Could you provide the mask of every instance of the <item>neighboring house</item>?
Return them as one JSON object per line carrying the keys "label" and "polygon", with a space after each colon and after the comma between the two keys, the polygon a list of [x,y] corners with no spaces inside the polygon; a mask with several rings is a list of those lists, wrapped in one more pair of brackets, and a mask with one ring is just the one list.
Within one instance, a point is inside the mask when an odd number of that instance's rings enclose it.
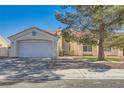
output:
{"label": "neighboring house", "polygon": [[9,44],[5,38],[3,38],[0,34],[0,57],[8,57],[9,56],[8,52]]}
{"label": "neighboring house", "polygon": [[[98,46],[93,46],[80,44],[77,42],[66,42],[62,36],[61,35],[61,29],[60,31],[59,29],[58,34],[60,38],[58,41],[58,45],[59,55],[62,56],[64,55],[69,56],[79,56],[88,55],[97,56],[98,54]],[[105,56],[124,56],[124,50],[122,51],[118,49],[114,48],[105,48],[104,52],[105,54]],[[119,35],[124,35],[123,31],[122,33],[115,33]]]}
{"label": "neighboring house", "polygon": [[10,55],[10,57],[57,57],[58,53],[57,52],[57,42],[58,38],[56,34],[52,33],[53,32],[43,30],[36,27],[32,27],[30,28],[25,30],[21,32],[11,36],[9,38],[11,42]]}
{"label": "neighboring house", "polygon": [[[97,56],[98,54],[98,46],[85,46],[87,45],[80,44],[76,42],[66,42],[62,36],[61,34],[61,30],[57,30],[56,32],[48,31],[43,30],[36,27],[32,27],[30,28],[25,30],[21,32],[11,36],[9,38],[11,42],[10,55],[10,57],[49,57],[66,56],[79,56],[90,55]],[[111,48],[106,48],[105,51],[105,55],[108,56],[124,56],[124,51],[120,51],[119,49]]]}

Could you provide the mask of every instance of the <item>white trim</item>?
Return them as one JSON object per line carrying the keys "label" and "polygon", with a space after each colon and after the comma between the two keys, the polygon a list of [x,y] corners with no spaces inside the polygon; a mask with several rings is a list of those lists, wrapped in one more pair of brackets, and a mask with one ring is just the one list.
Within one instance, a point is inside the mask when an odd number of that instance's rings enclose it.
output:
{"label": "white trim", "polygon": [[28,34],[34,30],[37,31],[42,32],[49,35],[54,37],[57,38],[58,38],[58,37],[51,34],[46,31],[36,27],[31,27],[29,28],[24,30],[20,32],[8,37],[10,40],[16,40],[16,39]]}

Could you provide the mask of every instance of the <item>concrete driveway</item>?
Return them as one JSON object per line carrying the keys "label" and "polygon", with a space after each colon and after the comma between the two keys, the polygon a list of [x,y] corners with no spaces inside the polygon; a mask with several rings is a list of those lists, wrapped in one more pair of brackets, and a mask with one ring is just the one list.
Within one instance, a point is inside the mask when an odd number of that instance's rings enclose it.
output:
{"label": "concrete driveway", "polygon": [[51,70],[47,68],[49,63],[47,62],[49,61],[44,61],[40,59],[36,59],[20,58],[22,59],[18,58],[8,58],[6,59],[1,59],[0,62],[0,80],[50,80],[59,79],[59,76],[51,71]]}
{"label": "concrete driveway", "polygon": [[0,82],[3,81],[12,81],[10,82],[17,81],[31,81],[44,80],[42,81],[48,80],[52,80],[69,79],[124,79],[124,69],[112,69],[112,67],[108,65],[103,64],[91,63],[91,62],[89,63],[84,61],[68,60],[52,60],[48,59],[34,58],[6,58],[4,59],[0,59]]}

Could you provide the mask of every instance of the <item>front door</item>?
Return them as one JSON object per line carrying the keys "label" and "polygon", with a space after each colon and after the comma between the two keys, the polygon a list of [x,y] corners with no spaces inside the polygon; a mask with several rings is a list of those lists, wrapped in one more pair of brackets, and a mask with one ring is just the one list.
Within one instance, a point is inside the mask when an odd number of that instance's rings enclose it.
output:
{"label": "front door", "polygon": [[64,44],[64,55],[69,55],[69,49],[70,51],[69,47],[70,47],[68,42],[65,41]]}

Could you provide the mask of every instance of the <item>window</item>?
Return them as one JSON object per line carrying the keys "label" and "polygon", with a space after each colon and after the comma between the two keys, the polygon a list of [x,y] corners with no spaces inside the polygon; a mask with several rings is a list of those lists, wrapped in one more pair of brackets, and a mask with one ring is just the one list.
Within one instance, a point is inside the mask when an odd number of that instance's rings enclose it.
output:
{"label": "window", "polygon": [[110,52],[111,50],[111,48],[104,48],[104,51],[106,51]]}
{"label": "window", "polygon": [[92,46],[83,46],[83,51],[86,52],[92,52]]}
{"label": "window", "polygon": [[32,36],[36,36],[36,32],[34,30],[32,33]]}

